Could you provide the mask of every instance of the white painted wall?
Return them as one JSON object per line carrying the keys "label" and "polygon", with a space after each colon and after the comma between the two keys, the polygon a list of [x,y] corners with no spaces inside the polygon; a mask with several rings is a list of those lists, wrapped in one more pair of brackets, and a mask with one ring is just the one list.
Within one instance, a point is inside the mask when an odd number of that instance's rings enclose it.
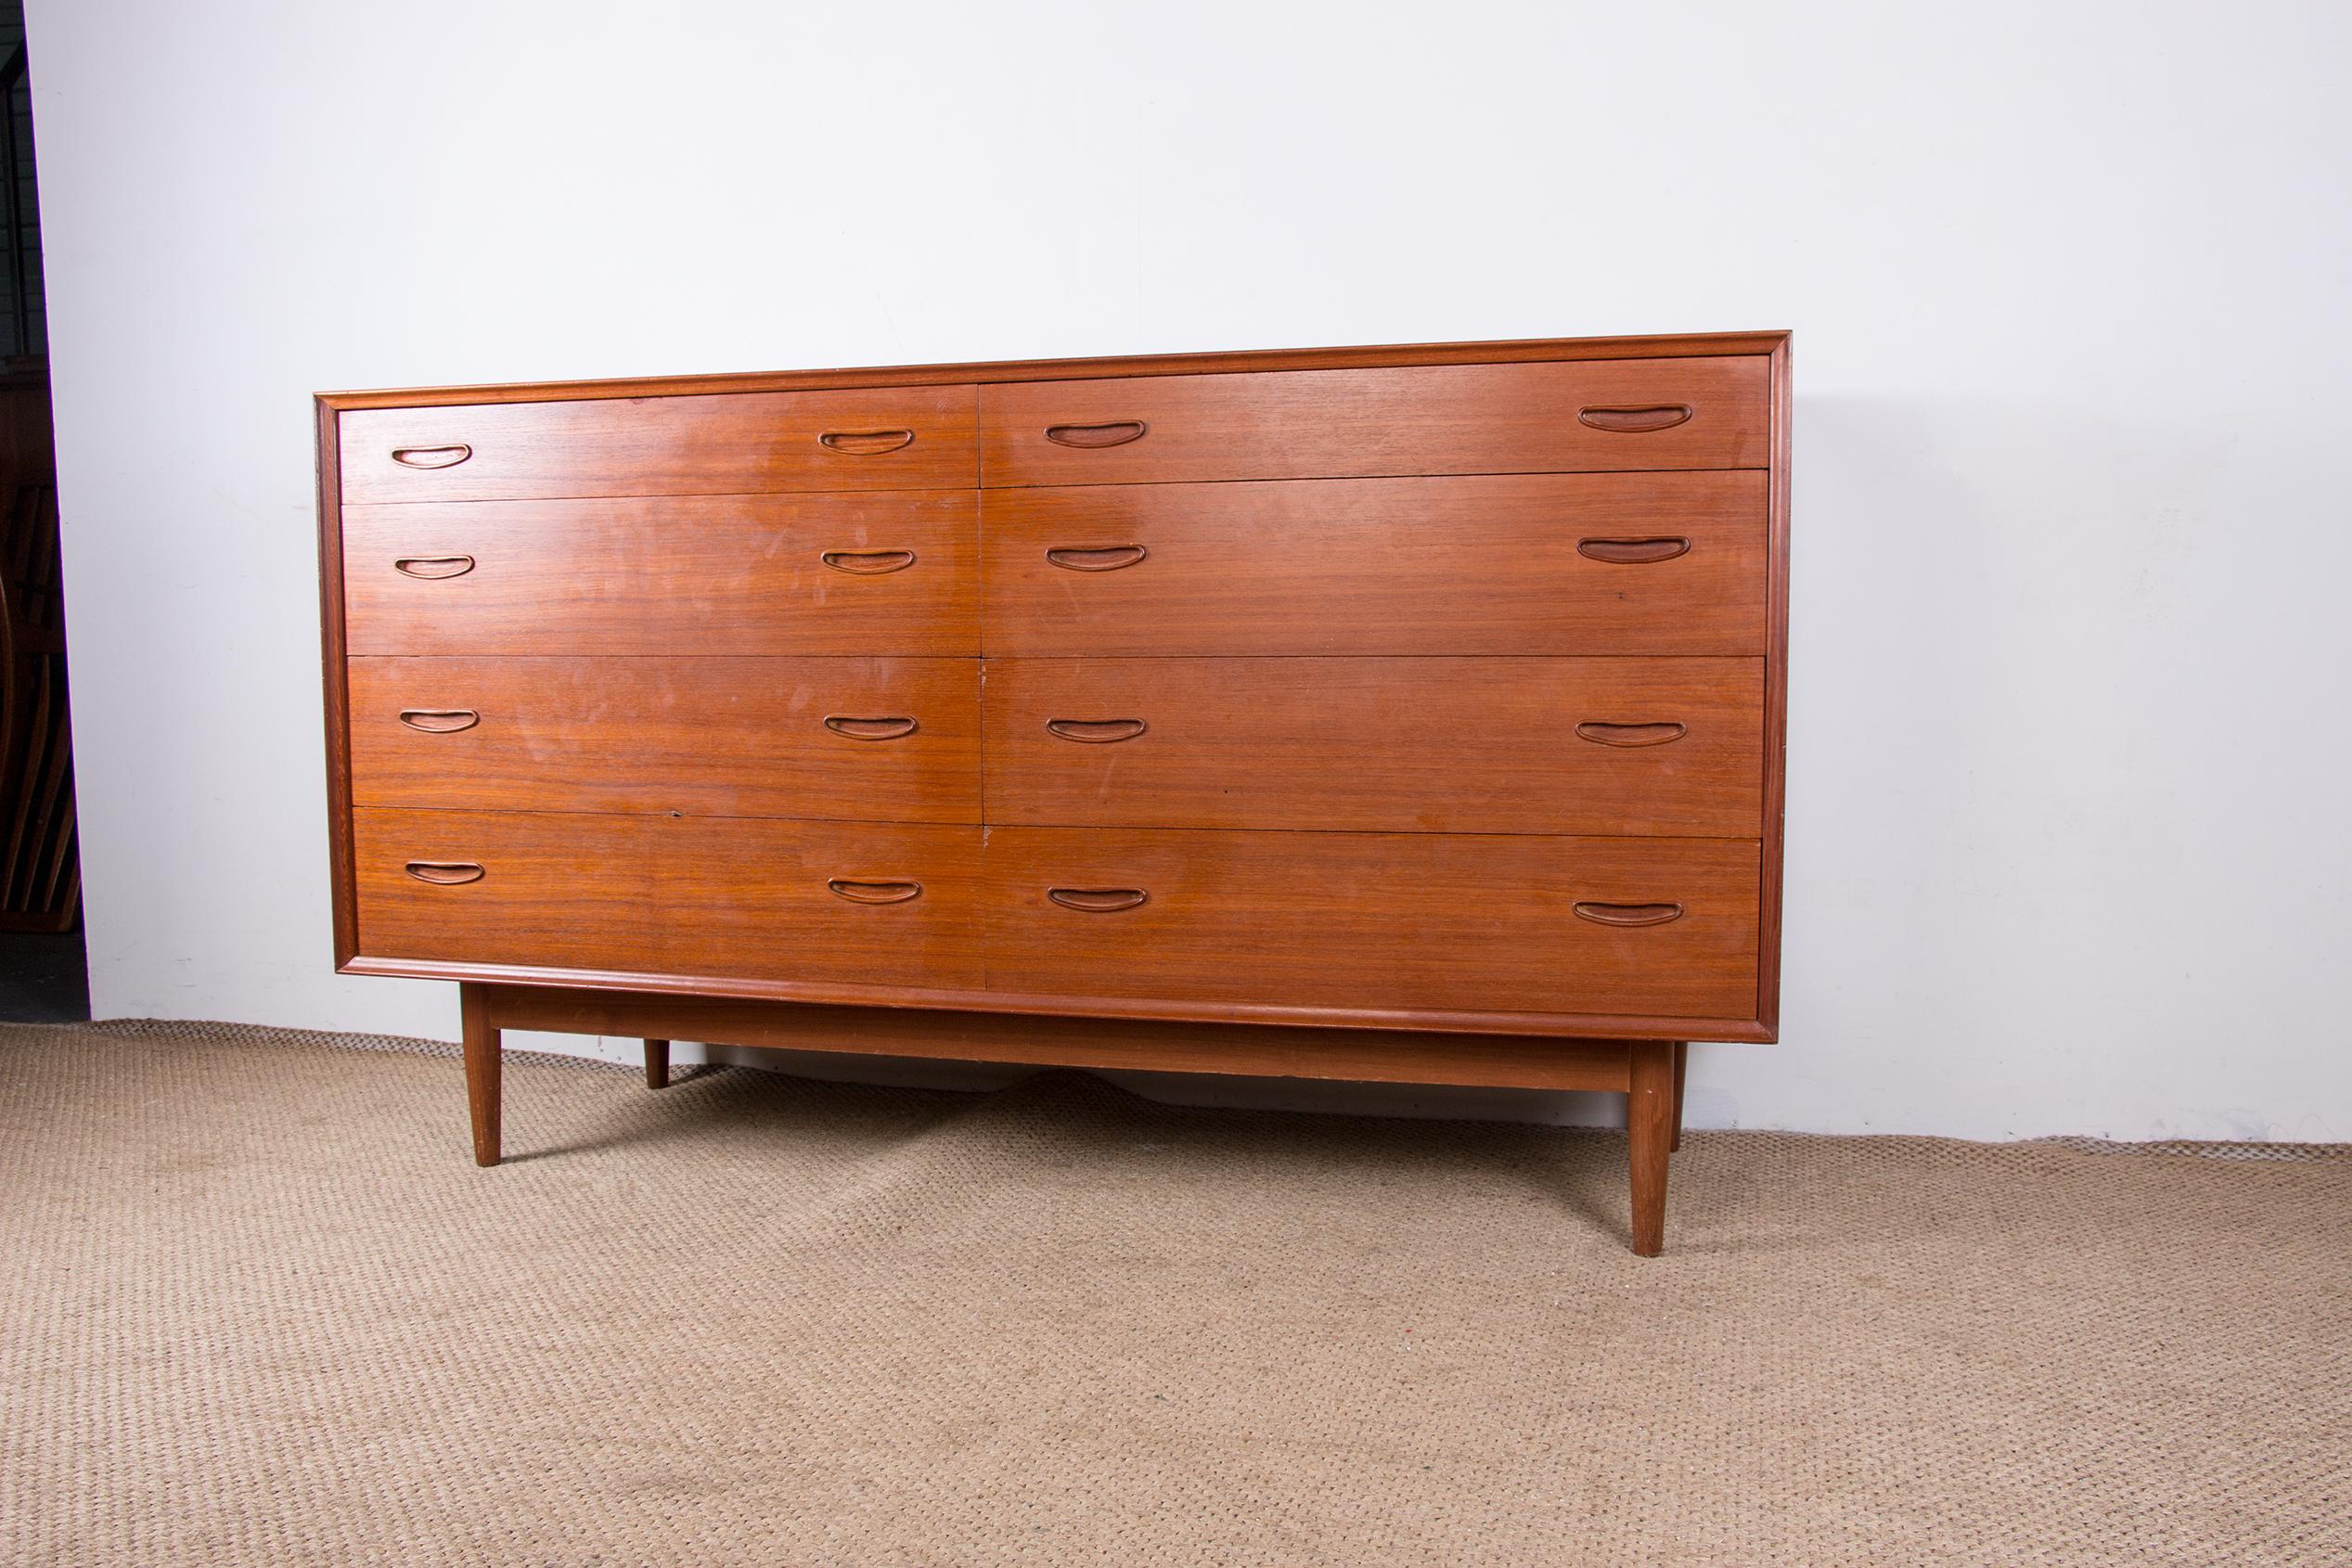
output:
{"label": "white painted wall", "polygon": [[[1700,1123],[1847,1130],[2352,1139],[2347,995],[2352,365],[2352,8],[2336,4],[1442,6],[859,6],[32,0],[32,39],[49,270],[94,999],[101,1016],[165,1015],[452,1035],[452,987],[330,975],[307,395],[320,388],[1446,339],[1793,327],[1799,393],[1785,1043],[1700,1053],[1691,1110]],[[1492,1110],[1496,1098],[1317,1094],[1313,1102]]]}

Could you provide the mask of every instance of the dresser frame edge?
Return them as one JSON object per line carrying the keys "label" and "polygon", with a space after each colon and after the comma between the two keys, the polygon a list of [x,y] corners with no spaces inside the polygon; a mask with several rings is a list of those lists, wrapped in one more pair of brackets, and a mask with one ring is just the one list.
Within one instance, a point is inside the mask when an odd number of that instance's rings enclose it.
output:
{"label": "dresser frame edge", "polygon": [[343,974],[455,981],[468,984],[610,995],[621,994],[720,1001],[946,1012],[963,1015],[1000,1013],[1023,1017],[1274,1026],[1287,1029],[1385,1031],[1444,1035],[1769,1044],[1760,1022],[1746,1019],[1322,1007],[1119,996],[1105,997],[943,987],[893,987],[829,982],[743,980],[360,956],[338,966]]}
{"label": "dresser frame edge", "polygon": [[1457,365],[1654,358],[1767,356],[1779,353],[1791,333],[1780,329],[1764,331],[1237,351],[710,374],[327,392],[316,394],[324,407],[344,410],[913,386]]}

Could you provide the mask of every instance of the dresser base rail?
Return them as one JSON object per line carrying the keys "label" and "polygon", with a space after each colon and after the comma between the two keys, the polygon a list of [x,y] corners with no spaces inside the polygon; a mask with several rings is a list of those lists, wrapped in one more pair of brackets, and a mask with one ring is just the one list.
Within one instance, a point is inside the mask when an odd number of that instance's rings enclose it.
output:
{"label": "dresser base rail", "polygon": [[1663,1252],[1668,1155],[1679,1147],[1687,1045],[1682,1042],[1605,1040],[945,1012],[461,983],[463,1049],[476,1163],[490,1167],[502,1158],[501,1039],[505,1029],[641,1037],[649,1088],[669,1084],[669,1044],[678,1038],[739,1046],[1061,1067],[1624,1093],[1628,1099],[1632,1251],[1646,1257]]}

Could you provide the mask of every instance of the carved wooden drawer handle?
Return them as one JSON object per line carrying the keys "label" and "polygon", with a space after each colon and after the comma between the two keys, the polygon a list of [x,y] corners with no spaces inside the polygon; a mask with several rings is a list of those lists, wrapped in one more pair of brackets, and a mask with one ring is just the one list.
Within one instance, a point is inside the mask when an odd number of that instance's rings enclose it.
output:
{"label": "carved wooden drawer handle", "polygon": [[451,578],[462,575],[474,570],[476,559],[468,554],[443,557],[397,559],[392,563],[395,570],[413,578],[431,580]]}
{"label": "carved wooden drawer handle", "polygon": [[879,881],[833,879],[826,884],[832,893],[849,902],[870,905],[884,905],[906,902],[919,897],[924,890],[919,881]]}
{"label": "carved wooden drawer handle", "polygon": [[457,885],[480,880],[485,876],[485,869],[481,864],[466,862],[410,861],[405,867],[406,874],[418,880],[439,885]]}
{"label": "carved wooden drawer handle", "polygon": [[1579,422],[1590,428],[1613,433],[1641,433],[1672,428],[1690,420],[1695,411],[1690,405],[1660,405],[1637,406],[1590,406],[1581,409],[1578,416]]}
{"label": "carved wooden drawer handle", "polygon": [[1071,741],[1093,744],[1115,743],[1134,739],[1144,734],[1149,726],[1144,720],[1136,719],[1082,720],[1056,718],[1047,721],[1045,727],[1053,735]]}
{"label": "carved wooden drawer handle", "polygon": [[1588,538],[1579,540],[1576,547],[1580,555],[1598,561],[1617,564],[1647,564],[1672,559],[1688,553],[1692,546],[1688,537],[1620,538]]}
{"label": "carved wooden drawer handle", "polygon": [[1080,889],[1057,887],[1048,889],[1047,895],[1050,901],[1064,907],[1086,912],[1117,912],[1137,907],[1148,901],[1148,893],[1140,889]]}
{"label": "carved wooden drawer handle", "polygon": [[1147,548],[1138,544],[1114,546],[1086,547],[1059,547],[1047,550],[1044,557],[1049,563],[1066,570],[1087,572],[1105,572],[1118,570],[1142,562],[1148,555]]}
{"label": "carved wooden drawer handle", "polygon": [[480,721],[478,711],[453,709],[449,710],[404,710],[398,715],[399,721],[409,728],[430,733],[453,733],[474,727]]}
{"label": "carved wooden drawer handle", "polygon": [[1047,427],[1043,432],[1047,441],[1068,447],[1083,449],[1100,449],[1125,444],[1142,438],[1148,431],[1148,425],[1139,419],[1085,425],[1063,424]]}
{"label": "carved wooden drawer handle", "polygon": [[1665,924],[1681,918],[1685,911],[1680,903],[1621,904],[1592,902],[1578,902],[1572,906],[1575,917],[1599,924],[1620,927],[1639,927]]}
{"label": "carved wooden drawer handle", "polygon": [[910,716],[896,716],[864,718],[830,714],[822,720],[824,727],[832,732],[853,739],[875,741],[897,739],[915,733],[919,727],[918,720]]}
{"label": "carved wooden drawer handle", "polygon": [[406,467],[423,469],[439,469],[456,466],[469,459],[472,454],[470,446],[463,443],[440,446],[393,448],[390,454],[393,461]]}
{"label": "carved wooden drawer handle", "polygon": [[917,433],[910,429],[901,428],[860,432],[827,431],[819,436],[820,444],[830,450],[846,455],[862,456],[882,455],[902,449],[913,442]]}
{"label": "carved wooden drawer handle", "polygon": [[831,569],[850,574],[877,575],[902,571],[915,564],[917,557],[911,550],[893,550],[826,551],[820,555],[821,563]]}
{"label": "carved wooden drawer handle", "polygon": [[1599,722],[1579,723],[1573,732],[1581,739],[1603,745],[1625,748],[1655,746],[1678,740],[1687,734],[1687,727],[1679,723],[1617,724]]}

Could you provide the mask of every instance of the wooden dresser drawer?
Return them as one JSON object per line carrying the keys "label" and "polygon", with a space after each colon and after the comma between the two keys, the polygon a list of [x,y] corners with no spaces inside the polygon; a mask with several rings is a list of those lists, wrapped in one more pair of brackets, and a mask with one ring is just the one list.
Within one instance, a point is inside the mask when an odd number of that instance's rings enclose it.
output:
{"label": "wooden dresser drawer", "polygon": [[991,486],[1432,474],[1764,468],[1769,456],[1768,366],[1762,355],[1472,365],[1028,381],[980,388],[981,483]]}
{"label": "wooden dresser drawer", "polygon": [[349,667],[353,799],[359,806],[639,813],[976,824],[980,821],[979,663],[971,659],[582,657],[355,657]]}
{"label": "wooden dresser drawer", "polygon": [[1382,654],[1646,653],[1762,655],[1767,636],[1767,475],[1755,472],[1689,472],[1066,487],[988,492],[981,498],[989,651],[1022,654]]}
{"label": "wooden dresser drawer", "polygon": [[370,958],[614,973],[905,986],[974,986],[983,979],[975,932],[981,834],[979,829],[612,816],[357,809],[352,814],[359,953]]}
{"label": "wooden dresser drawer", "polygon": [[353,653],[648,654],[651,653],[976,655],[979,651],[975,495],[965,492],[492,503],[348,508],[341,513],[347,646]]}
{"label": "wooden dresser drawer", "polygon": [[985,681],[986,792],[991,821],[1021,825],[1757,837],[1761,829],[1764,670],[1762,659],[1671,658],[990,659]]}
{"label": "wooden dresser drawer", "polygon": [[1750,1020],[1757,1015],[1758,854],[1755,842],[1279,832],[1213,832],[1000,828],[990,829],[985,862],[989,983],[997,991],[1329,1008],[1652,1015],[1666,1018]]}
{"label": "wooden dresser drawer", "polygon": [[971,485],[975,480],[974,389],[969,385],[596,399],[346,410],[339,416],[341,493],[345,504],[606,496],[928,489]]}

